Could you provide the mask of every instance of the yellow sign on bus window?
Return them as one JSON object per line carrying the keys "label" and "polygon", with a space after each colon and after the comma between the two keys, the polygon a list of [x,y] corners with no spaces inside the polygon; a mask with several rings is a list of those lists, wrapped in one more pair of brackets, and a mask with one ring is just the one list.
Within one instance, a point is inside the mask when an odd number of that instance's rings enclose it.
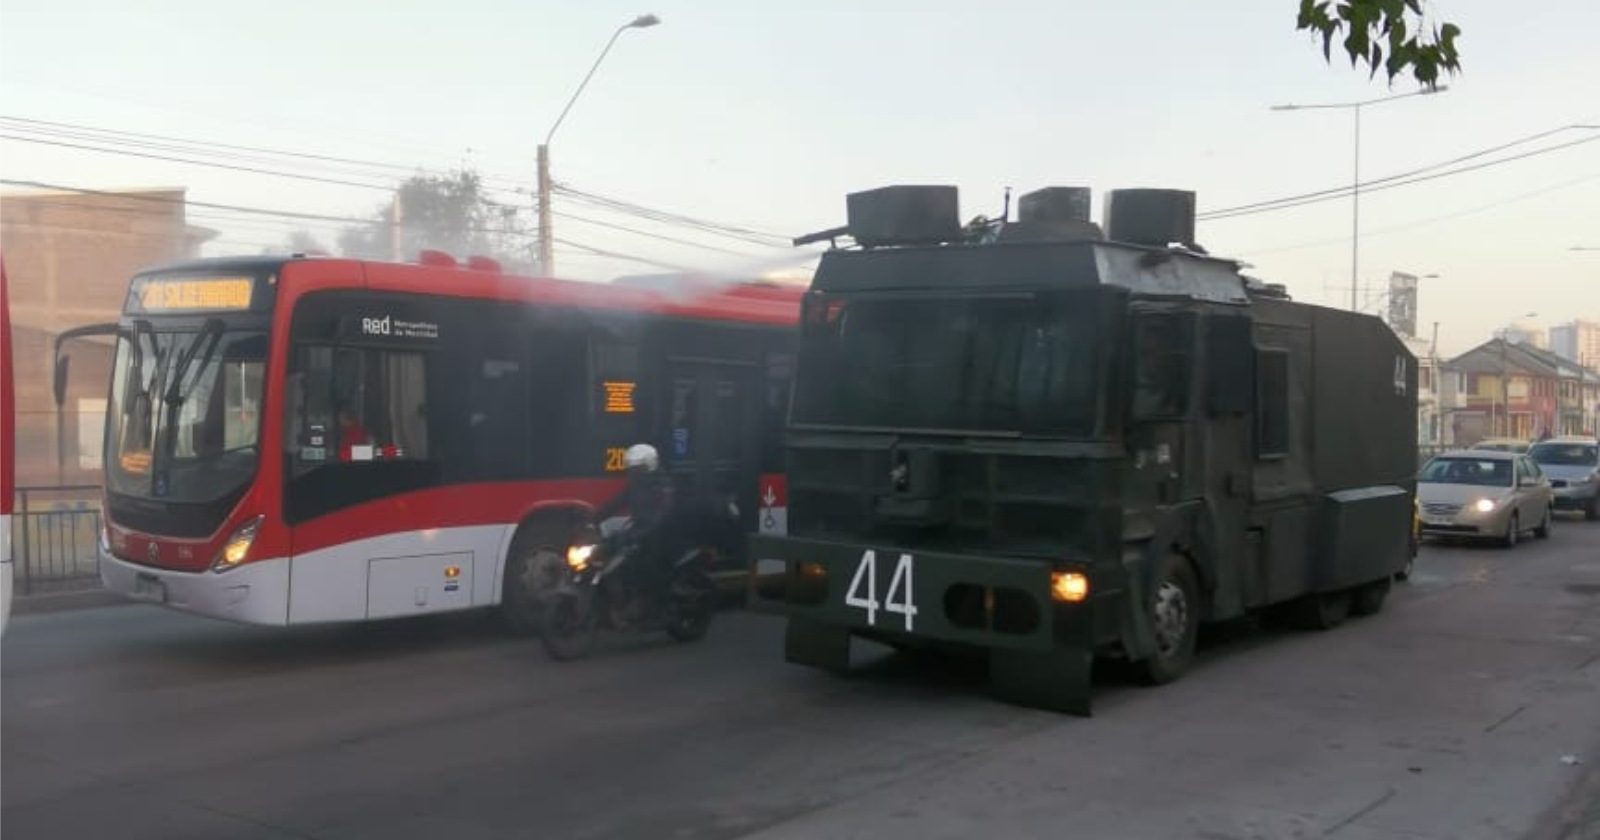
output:
{"label": "yellow sign on bus window", "polygon": [[605,413],[623,413],[630,414],[634,412],[634,404],[633,397],[636,386],[635,382],[607,381],[602,383],[605,390]]}
{"label": "yellow sign on bus window", "polygon": [[195,310],[237,310],[250,308],[254,285],[250,278],[207,278],[201,279],[146,280],[139,291],[139,305],[144,311]]}

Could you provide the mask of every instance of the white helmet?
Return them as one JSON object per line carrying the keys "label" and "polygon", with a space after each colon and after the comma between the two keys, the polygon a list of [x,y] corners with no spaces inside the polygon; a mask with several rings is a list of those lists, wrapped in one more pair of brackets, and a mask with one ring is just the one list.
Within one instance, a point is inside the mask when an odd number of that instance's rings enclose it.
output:
{"label": "white helmet", "polygon": [[640,443],[627,448],[623,458],[625,470],[633,471],[655,472],[659,467],[659,457],[656,449],[648,444]]}

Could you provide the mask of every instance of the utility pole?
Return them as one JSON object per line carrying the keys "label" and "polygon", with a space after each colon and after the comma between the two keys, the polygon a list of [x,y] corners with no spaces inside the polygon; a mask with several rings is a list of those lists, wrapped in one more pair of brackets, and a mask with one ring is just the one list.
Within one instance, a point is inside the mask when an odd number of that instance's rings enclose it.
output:
{"label": "utility pole", "polygon": [[551,214],[551,183],[550,178],[548,144],[539,144],[537,151],[537,204],[538,226],[539,270],[545,276],[553,276],[553,228]]}
{"label": "utility pole", "polygon": [[1285,111],[1294,110],[1345,109],[1353,111],[1354,146],[1353,151],[1353,176],[1351,189],[1352,207],[1352,223],[1350,299],[1350,311],[1359,311],[1359,228],[1361,111],[1363,107],[1410,97],[1442,93],[1449,89],[1444,84],[1411,92],[1374,99],[1352,102],[1307,105],[1289,104],[1272,106],[1272,110]]}
{"label": "utility pole", "polygon": [[391,207],[390,230],[390,237],[391,257],[393,261],[400,262],[404,260],[404,255],[402,249],[402,226],[403,220],[402,197],[402,190],[396,189]]}
{"label": "utility pole", "polygon": [[554,134],[621,34],[629,29],[653,27],[661,22],[655,14],[644,14],[619,27],[609,40],[551,127],[544,141],[537,149],[537,207],[538,215],[540,271],[544,276],[552,276],[554,272],[553,253],[553,228],[551,208],[552,183],[550,174],[549,145]]}

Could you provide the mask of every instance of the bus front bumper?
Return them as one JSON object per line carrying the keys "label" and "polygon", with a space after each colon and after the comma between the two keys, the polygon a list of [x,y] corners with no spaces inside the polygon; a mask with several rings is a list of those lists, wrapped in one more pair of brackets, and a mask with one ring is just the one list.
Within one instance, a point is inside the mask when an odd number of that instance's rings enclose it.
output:
{"label": "bus front bumper", "polygon": [[133,564],[115,556],[102,544],[98,551],[98,563],[101,580],[106,589],[131,599],[180,611],[247,624],[285,626],[288,618],[289,560],[269,560],[247,563],[225,573],[172,571]]}
{"label": "bus front bumper", "polygon": [[944,553],[783,537],[751,537],[752,587],[750,610],[789,618],[784,654],[789,662],[837,671],[849,668],[849,640],[857,636],[908,646],[924,644],[982,649],[989,654],[991,686],[996,694],[1026,706],[1089,714],[1090,673],[1098,636],[1116,633],[1113,626],[1097,628],[1116,613],[1112,609],[1096,609],[1097,592],[1075,603],[1055,598],[1056,573],[1077,572],[1092,584],[1088,568],[1049,564],[1038,560]]}

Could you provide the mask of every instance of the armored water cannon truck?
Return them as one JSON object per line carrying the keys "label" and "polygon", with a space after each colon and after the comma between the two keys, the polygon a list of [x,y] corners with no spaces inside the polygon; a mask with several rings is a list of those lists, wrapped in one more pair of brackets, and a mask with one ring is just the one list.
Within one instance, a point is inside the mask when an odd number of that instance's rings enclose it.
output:
{"label": "armored water cannon truck", "polygon": [[1194,193],[1164,189],[1109,192],[1100,225],[1090,222],[1088,190],[1052,187],[1020,198],[1018,218],[960,224],[954,187],[898,186],[849,195],[848,224],[798,241],[830,241],[806,296],[787,435],[787,533],[753,538],[754,608],[787,617],[785,656],[789,662],[831,670],[848,669],[853,638],[867,638],[899,648],[950,648],[987,654],[993,694],[1022,705],[1087,715],[1091,708],[1091,666],[1097,658],[1119,659],[1152,685],[1173,681],[1190,668],[1200,625],[1266,611],[1318,629],[1378,610],[1409,560],[1416,460],[1416,364],[1403,343],[1378,318],[1291,301],[1282,288],[1245,277],[1239,263],[1210,256],[1195,241]]}

